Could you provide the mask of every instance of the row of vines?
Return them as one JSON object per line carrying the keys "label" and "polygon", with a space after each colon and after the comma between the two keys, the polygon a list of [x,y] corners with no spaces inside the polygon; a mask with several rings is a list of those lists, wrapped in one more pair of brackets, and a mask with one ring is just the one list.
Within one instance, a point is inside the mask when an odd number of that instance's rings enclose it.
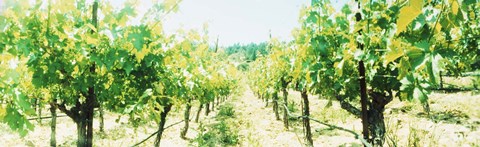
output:
{"label": "row of vines", "polygon": [[346,130],[353,134],[367,146],[383,146],[385,142],[385,131],[384,114],[385,106],[395,98],[402,100],[419,101],[423,106],[425,111],[429,113],[428,96],[432,90],[438,89],[441,72],[457,76],[472,70],[472,64],[478,61],[480,53],[480,21],[479,16],[480,2],[476,0],[466,0],[462,1],[452,0],[413,0],[391,1],[361,0],[350,1],[338,11],[334,9],[328,0],[312,0],[310,5],[301,10],[300,21],[301,27],[292,31],[295,40],[288,42],[281,42],[272,38],[268,47],[269,54],[256,60],[250,69],[249,82],[250,87],[258,97],[266,100],[267,104],[271,100],[276,119],[280,121],[279,109],[284,109],[283,120],[285,129],[289,128],[289,116],[287,106],[289,89],[300,92],[302,100],[302,117],[305,138],[307,145],[313,146],[312,135],[310,125],[309,95],[317,95],[333,101],[338,101],[343,109],[362,120],[363,129],[362,136],[352,131]]}
{"label": "row of vines", "polygon": [[[128,116],[131,124],[153,121],[158,122],[158,128],[155,146],[159,146],[168,113],[174,108],[185,108],[184,127],[180,135],[183,139],[188,129],[192,104],[199,103],[199,112],[203,108],[210,112],[210,107],[223,101],[237,89],[236,68],[227,62],[227,57],[217,51],[217,47],[210,46],[206,27],[203,32],[180,30],[174,34],[165,34],[162,29],[162,20],[167,14],[178,10],[179,1],[171,0],[155,3],[144,16],[137,16],[135,1],[126,1],[122,8],[116,10],[108,1],[62,0],[34,1],[24,0],[20,1],[6,0],[5,5],[10,6],[1,12],[0,21],[0,120],[24,136],[35,128],[27,117],[38,116],[33,107],[44,107],[49,106],[52,114],[52,138],[51,145],[55,146],[55,129],[56,109],[66,114],[77,126],[78,146],[92,146],[94,112],[106,110]],[[130,19],[136,17],[142,18],[139,25],[131,24]]]}

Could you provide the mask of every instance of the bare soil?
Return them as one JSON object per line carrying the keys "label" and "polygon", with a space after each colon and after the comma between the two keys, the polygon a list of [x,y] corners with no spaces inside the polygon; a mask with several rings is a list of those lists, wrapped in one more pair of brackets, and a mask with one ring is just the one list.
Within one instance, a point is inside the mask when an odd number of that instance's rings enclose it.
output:
{"label": "bare soil", "polygon": [[[480,95],[468,92],[460,93],[434,93],[430,95],[430,102],[431,112],[429,116],[423,110],[419,102],[410,102],[395,100],[386,106],[385,119],[387,130],[386,146],[480,146]],[[229,99],[235,108],[235,120],[230,128],[238,129],[239,141],[238,146],[305,146],[302,131],[301,120],[291,120],[291,126],[289,130],[284,129],[282,121],[276,121],[271,105],[265,108],[265,102],[255,96],[248,88],[239,96]],[[134,128],[127,120],[126,116],[121,117],[117,123],[119,115],[107,112],[105,116],[105,133],[99,133],[99,122],[96,118],[94,125],[95,130],[94,141],[94,146],[131,146],[147,137],[156,130],[157,124],[153,122]],[[334,100],[331,107],[327,107],[328,99],[316,96],[309,96],[312,118],[349,129],[361,134],[361,121],[340,108],[339,104]],[[32,121],[36,127],[34,131],[22,138],[17,133],[12,131],[4,124],[0,124],[0,146],[49,146],[50,134],[49,119],[45,119],[42,124]],[[350,134],[343,131],[335,130],[311,121],[314,144],[316,146],[362,146],[360,141]],[[57,145],[62,146],[75,146],[76,140],[76,128],[73,122],[67,117],[57,118]],[[197,146],[189,140],[184,140],[179,137],[183,122],[165,130],[160,146]],[[176,108],[168,116],[166,126],[182,120],[183,108]],[[300,96],[298,92],[290,91],[288,99],[295,102],[297,110],[294,114],[300,114]],[[192,139],[198,134],[199,124],[192,121],[186,137]],[[209,124],[215,122],[214,116],[218,110],[215,110],[206,118],[203,110],[200,119],[202,124]],[[153,146],[153,137],[140,146]],[[198,104],[194,104],[192,110],[192,119],[198,108]]]}

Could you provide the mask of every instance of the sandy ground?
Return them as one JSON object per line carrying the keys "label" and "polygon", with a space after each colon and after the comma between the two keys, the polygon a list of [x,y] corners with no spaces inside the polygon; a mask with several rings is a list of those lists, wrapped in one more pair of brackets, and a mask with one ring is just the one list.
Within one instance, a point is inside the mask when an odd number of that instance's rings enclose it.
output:
{"label": "sandy ground", "polygon": [[[156,131],[157,127],[157,123],[146,124],[136,128],[126,122],[128,122],[127,116],[123,116],[117,124],[116,120],[119,114],[107,113],[105,116],[105,133],[99,133],[99,121],[95,119],[94,126],[94,146],[98,146],[109,147],[113,146],[118,147],[131,146],[146,138]],[[45,146],[49,146],[50,136],[50,128],[49,123],[51,122],[47,119],[41,124],[35,121],[31,121],[35,124],[35,130],[23,138],[22,138],[16,133],[12,131],[4,124],[0,124],[0,146],[13,146],[17,147],[30,146],[37,146],[41,147]],[[76,126],[70,118],[66,117],[57,118],[57,146],[76,146]],[[180,131],[183,126],[183,122],[165,130],[164,134],[161,141],[161,146],[189,146],[189,140],[184,140],[179,137]],[[173,111],[169,115],[165,126],[169,126],[177,122],[181,121],[182,117],[181,112],[177,111]],[[198,124],[197,124],[192,121],[190,124],[190,128],[186,136],[191,139],[195,137],[197,133]],[[202,110],[201,120],[206,123],[211,121],[216,112],[211,112],[206,120]],[[139,146],[153,146],[153,141],[156,136],[154,136]],[[192,108],[192,112],[196,112],[197,108]]]}
{"label": "sandy ground", "polygon": [[[480,95],[470,92],[464,92],[462,93],[434,93],[430,95],[430,106],[432,115],[429,117],[424,113],[423,108],[419,102],[415,102],[400,101],[396,99],[388,105],[385,111],[385,122],[387,127],[386,146],[480,146],[480,130],[478,130],[480,123]],[[246,90],[243,95],[233,100],[238,117],[238,127],[240,130],[241,142],[238,146],[305,146],[304,143],[301,120],[291,121],[291,126],[289,130],[284,129],[282,121],[276,121],[271,105],[265,108],[265,103],[261,100],[255,97],[251,91]],[[361,121],[341,108],[339,104],[334,101],[332,106],[327,108],[328,100],[309,95],[311,116],[318,120],[352,130],[361,135]],[[337,130],[332,130],[325,126],[315,122],[311,122],[313,138],[315,146],[362,146],[360,141],[354,138],[352,134]],[[289,91],[289,100],[293,100],[299,110],[301,101],[299,92]],[[296,114],[299,115],[301,112],[297,110]]]}
{"label": "sandy ground", "polygon": [[[430,118],[423,114],[422,106],[417,102],[403,102],[395,100],[387,106],[385,113],[387,128],[387,146],[391,146],[395,143],[399,146],[412,146],[416,144],[422,146],[480,146],[480,118],[480,98],[479,94],[465,93],[446,94],[440,93],[435,93],[430,96],[431,109],[434,117]],[[266,108],[264,102],[254,96],[248,88],[242,95],[232,98],[230,102],[235,106],[235,118],[231,128],[237,129],[240,141],[237,146],[304,146],[301,120],[291,121],[291,126],[289,130],[284,129],[282,121],[275,120],[271,104]],[[145,124],[136,129],[127,123],[126,116],[122,117],[119,122],[115,122],[119,114],[107,113],[106,118],[105,133],[95,133],[94,138],[94,146],[114,146],[119,147],[130,146],[144,139],[156,130],[156,123]],[[317,96],[310,96],[312,117],[325,122],[353,130],[360,134],[361,130],[360,119],[356,118],[340,108],[339,104],[334,101],[332,107],[326,108],[328,101]],[[11,131],[5,124],[0,124],[0,146],[49,146],[50,132],[48,118],[41,125],[34,121],[35,129],[22,139],[17,133]],[[353,135],[342,131],[332,130],[327,127],[311,121],[314,146],[361,146],[360,141],[355,139]],[[75,146],[76,132],[74,123],[67,117],[57,119],[57,145],[62,146]],[[165,131],[160,146],[195,146],[188,140],[182,140],[179,136],[183,123],[169,128]],[[166,126],[181,121],[183,108],[176,108],[169,116]],[[289,91],[289,99],[295,102],[296,108],[300,109],[300,93]],[[195,138],[198,131],[198,123],[191,122],[189,131],[187,135],[188,138]],[[203,124],[214,123],[215,111],[205,118],[203,111],[200,119]],[[152,138],[140,146],[150,146],[154,143]],[[192,108],[192,116],[196,112],[198,104]],[[95,132],[98,132],[98,121],[94,123]],[[301,114],[298,110],[294,114]]]}
{"label": "sandy ground", "polygon": [[265,107],[265,104],[261,100],[256,98],[250,90],[246,90],[242,97],[233,100],[233,104],[237,107],[236,111],[239,119],[239,134],[242,138],[240,146],[301,146],[300,142],[302,133],[297,133],[290,131],[285,131],[282,121],[276,121],[273,111],[271,107]]}

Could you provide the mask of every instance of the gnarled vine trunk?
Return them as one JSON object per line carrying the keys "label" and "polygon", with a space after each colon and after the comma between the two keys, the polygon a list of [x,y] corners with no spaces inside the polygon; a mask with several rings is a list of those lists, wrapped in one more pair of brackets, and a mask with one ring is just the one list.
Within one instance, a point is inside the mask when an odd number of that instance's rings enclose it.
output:
{"label": "gnarled vine trunk", "polygon": [[201,110],[202,110],[203,106],[200,102],[199,109],[197,111],[195,121],[195,123],[198,123],[199,118]]}
{"label": "gnarled vine trunk", "polygon": [[205,109],[205,114],[207,117],[210,112],[210,102],[207,102],[205,105],[206,111]]}
{"label": "gnarled vine trunk", "polygon": [[86,120],[81,120],[76,122],[77,128],[77,147],[86,147],[88,146],[87,141],[87,127],[86,127],[87,125],[85,121]]}
{"label": "gnarled vine trunk", "polygon": [[275,114],[276,120],[280,120],[280,118],[278,110],[278,94],[276,93],[274,93],[272,98],[273,100],[273,110]]}
{"label": "gnarled vine trunk", "polygon": [[285,129],[289,130],[288,113],[288,94],[287,87],[290,82],[291,81],[286,81],[284,76],[281,80],[282,87],[283,99],[283,105],[284,103],[283,110],[284,110],[283,113],[283,121]]}
{"label": "gnarled vine trunk", "polygon": [[40,124],[42,124],[42,109],[41,102],[40,98],[35,98],[35,104],[36,102],[35,107],[36,107],[35,110],[37,110],[38,114],[38,117],[37,122]]}
{"label": "gnarled vine trunk", "polygon": [[[59,104],[55,101],[51,101],[50,105],[55,108],[50,110],[52,114],[52,120],[51,127],[52,133],[56,130],[54,123],[56,123],[56,111],[53,109],[57,108],[64,113],[74,121],[76,125],[77,129],[77,147],[91,147],[93,146],[92,142],[93,138],[93,118],[94,108],[98,105],[95,92],[94,86],[95,82],[92,83],[89,83],[88,90],[87,94],[82,93],[86,98],[84,102],[81,102],[79,96],[77,99],[74,106],[68,109],[65,101]],[[97,23],[98,1],[94,0],[92,8],[92,19],[91,24],[96,28],[98,27]],[[89,73],[85,73],[94,75],[96,67],[94,62],[89,65]],[[92,34],[96,33],[93,28],[91,31]],[[91,49],[95,51],[95,46]],[[50,3],[48,7],[50,12]],[[49,31],[47,28],[47,36]],[[56,143],[56,141],[50,143]],[[53,136],[56,134],[52,134]]]}
{"label": "gnarled vine trunk", "polygon": [[187,133],[189,128],[189,119],[191,107],[191,99],[189,99],[186,104],[184,115],[184,126],[182,130],[181,129],[180,137],[183,139],[187,139],[186,136]]}
{"label": "gnarled vine trunk", "polygon": [[56,145],[56,116],[57,118],[56,113],[56,106],[55,108],[54,104],[50,104],[51,120],[50,124],[51,130],[50,145],[51,147],[55,147]]}
{"label": "gnarled vine trunk", "polygon": [[[86,140],[86,144],[84,146],[88,147],[92,147],[93,145],[93,124],[94,112],[94,108],[98,105],[96,97],[94,83],[88,87],[88,95],[86,98],[85,103],[81,109],[80,118],[79,122],[83,130],[79,131],[81,136],[83,137],[84,130],[83,129],[85,129]],[[92,23],[95,28],[97,28],[98,6],[98,1],[94,1],[92,11]],[[95,74],[96,70],[95,72],[96,66],[94,62],[90,67],[90,72],[91,74]],[[95,30],[91,30],[92,34],[96,33]],[[91,49],[94,50],[95,48]]]}
{"label": "gnarled vine trunk", "polygon": [[262,95],[262,97],[264,100],[266,104],[265,107],[268,107],[269,102],[268,101],[268,96],[266,96]]}
{"label": "gnarled vine trunk", "polygon": [[370,104],[370,108],[368,112],[369,120],[369,133],[371,134],[371,138],[370,142],[375,146],[383,146],[383,144],[385,140],[385,134],[386,130],[384,120],[384,115],[383,113],[387,104],[392,101],[393,97],[391,92],[389,92],[389,97],[384,94],[376,92],[370,92],[369,94],[372,100]]}
{"label": "gnarled vine trunk", "polygon": [[159,147],[160,145],[161,138],[163,133],[166,121],[166,117],[168,114],[168,113],[171,109],[172,105],[171,104],[167,104],[169,105],[166,105],[160,115],[160,121],[157,134],[156,140],[154,141],[154,145],[155,147]]}
{"label": "gnarled vine trunk", "polygon": [[99,111],[100,123],[100,127],[99,125],[100,129],[100,132],[104,132],[104,113],[103,106],[100,105],[99,107]]}
{"label": "gnarled vine trunk", "polygon": [[287,106],[287,107],[283,107],[284,109],[283,114],[283,118],[284,126],[287,130],[289,129],[288,114],[288,110],[287,110],[288,104],[288,93],[286,89],[287,88],[283,88],[282,93],[283,91],[283,98],[284,106]]}
{"label": "gnarled vine trunk", "polygon": [[310,124],[310,120],[308,117],[310,116],[309,107],[309,103],[308,96],[306,91],[302,91],[301,94],[302,99],[303,103],[303,109],[302,113],[303,119],[303,123],[304,133],[307,143],[308,146],[313,146],[313,141],[312,137]]}

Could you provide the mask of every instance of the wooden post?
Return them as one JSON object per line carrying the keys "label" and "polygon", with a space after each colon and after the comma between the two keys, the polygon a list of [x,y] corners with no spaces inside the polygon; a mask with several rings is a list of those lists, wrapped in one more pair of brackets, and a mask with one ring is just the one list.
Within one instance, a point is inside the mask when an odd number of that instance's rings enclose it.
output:
{"label": "wooden post", "polygon": [[[365,73],[365,69],[364,62],[359,60],[358,64],[359,78],[360,89],[361,101],[360,99],[361,105],[361,116],[363,133],[362,133],[365,140],[369,140],[369,132],[368,125],[369,127],[368,114],[368,99],[366,86]],[[358,23],[362,20],[362,16],[360,12],[357,12],[355,16],[356,18],[357,23]],[[361,42],[357,42],[357,46],[362,50],[364,50],[364,46]],[[358,7],[360,10],[360,3],[358,0],[354,0],[358,3]],[[362,30],[358,30],[358,35],[362,35]]]}

